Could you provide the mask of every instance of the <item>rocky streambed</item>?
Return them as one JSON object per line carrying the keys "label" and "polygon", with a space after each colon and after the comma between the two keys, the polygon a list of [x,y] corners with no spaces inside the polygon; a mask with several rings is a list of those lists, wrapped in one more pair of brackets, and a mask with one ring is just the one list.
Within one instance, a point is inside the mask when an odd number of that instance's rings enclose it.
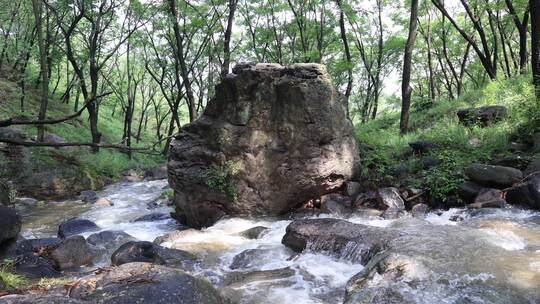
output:
{"label": "rocky streambed", "polygon": [[[37,203],[20,204],[19,209],[23,222],[22,235],[27,241],[19,240],[18,250],[27,250],[19,244],[33,244],[30,254],[36,258],[28,264],[26,269],[35,270],[40,254],[50,258],[49,245],[56,249],[55,260],[81,261],[73,265],[52,265],[52,276],[62,278],[49,286],[23,291],[23,295],[0,296],[0,303],[133,303],[140,301],[147,303],[444,303],[540,303],[540,213],[516,208],[434,211],[418,219],[405,213],[395,220],[364,214],[304,216],[300,219],[272,218],[249,219],[225,218],[202,230],[188,229],[179,225],[166,215],[173,210],[165,204],[163,194],[168,188],[167,182],[163,180],[111,185],[97,194],[99,203],[84,203],[77,199],[41,205]],[[66,248],[62,256],[56,244],[75,243],[72,256]],[[73,216],[85,221],[73,225],[64,223]],[[56,239],[61,222],[61,230],[65,239]],[[88,255],[89,259],[72,259]]]}

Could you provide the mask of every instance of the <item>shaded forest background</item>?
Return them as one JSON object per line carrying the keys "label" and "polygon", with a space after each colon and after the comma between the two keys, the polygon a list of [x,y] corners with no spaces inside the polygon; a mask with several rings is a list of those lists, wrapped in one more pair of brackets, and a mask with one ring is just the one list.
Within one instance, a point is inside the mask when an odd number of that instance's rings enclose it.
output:
{"label": "shaded forest background", "polygon": [[[540,76],[539,1],[509,0],[410,1],[272,0],[168,0],[164,1],[114,0],[15,0],[4,2],[0,15],[0,127],[19,126],[36,138],[33,142],[2,141],[27,146],[89,146],[95,154],[102,148],[113,148],[133,159],[133,151],[154,156],[140,156],[139,161],[159,162],[161,158],[155,154],[166,155],[171,137],[183,126],[199,116],[214,93],[214,87],[238,62],[273,62],[285,65],[300,62],[325,63],[335,84],[347,99],[349,116],[358,127],[359,139],[381,151],[396,150],[394,143],[425,135],[428,130],[447,131],[449,124],[438,126],[441,120],[462,106],[501,103],[500,97],[509,92],[512,105],[519,110],[505,131],[506,136],[529,136],[538,130],[540,113],[531,79],[540,86]],[[101,167],[113,166],[120,162],[119,168],[126,169],[128,161],[114,154]],[[43,140],[48,133],[63,136],[68,142],[54,143]],[[369,141],[376,130],[385,133],[385,143]],[[108,157],[85,156],[93,166]],[[384,164],[381,154],[368,158]],[[397,137],[400,131],[409,137]]]}

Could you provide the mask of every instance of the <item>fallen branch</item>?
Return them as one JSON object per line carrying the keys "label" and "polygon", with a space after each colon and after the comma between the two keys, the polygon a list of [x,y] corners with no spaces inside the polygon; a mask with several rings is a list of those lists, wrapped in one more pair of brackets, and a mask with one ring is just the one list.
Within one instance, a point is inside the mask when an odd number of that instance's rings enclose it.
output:
{"label": "fallen branch", "polygon": [[421,192],[406,199],[404,200],[408,202],[413,200],[421,196],[427,192],[428,191],[421,191]]}
{"label": "fallen branch", "polygon": [[147,151],[151,149],[144,147],[129,147],[124,145],[114,144],[107,144],[85,143],[74,142],[58,143],[39,142],[27,141],[21,141],[6,139],[1,139],[0,137],[0,142],[9,144],[14,145],[30,147],[65,147],[82,146],[102,148],[109,148],[116,149],[120,150],[124,152],[135,151],[135,152],[140,151]]}
{"label": "fallen branch", "polygon": [[99,95],[94,98],[90,99],[85,103],[81,109],[74,113],[65,117],[55,119],[35,120],[18,120],[11,118],[4,120],[0,120],[0,127],[7,127],[13,125],[40,125],[55,124],[67,121],[75,118],[81,115],[84,111],[90,104],[96,100],[112,94],[112,92],[108,92],[103,94]]}

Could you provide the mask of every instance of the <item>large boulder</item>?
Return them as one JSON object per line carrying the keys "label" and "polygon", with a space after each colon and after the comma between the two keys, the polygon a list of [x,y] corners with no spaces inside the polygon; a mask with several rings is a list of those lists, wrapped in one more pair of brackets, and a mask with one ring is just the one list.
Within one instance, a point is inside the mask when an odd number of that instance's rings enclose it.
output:
{"label": "large boulder", "polygon": [[512,186],[515,183],[519,182],[523,177],[523,175],[521,171],[517,169],[508,167],[478,164],[472,164],[464,169],[465,174],[470,180],[474,182],[488,187],[501,188]]}
{"label": "large boulder", "polygon": [[210,102],[200,118],[184,127],[172,142],[168,165],[169,181],[175,192],[176,218],[190,226],[196,228],[210,226],[225,214],[238,216],[259,215],[282,215],[311,199],[336,190],[357,173],[359,157],[351,121],[347,119],[345,102],[333,85],[324,66],[315,64],[298,64],[286,67],[275,64],[258,64],[254,65],[238,65],[216,88],[216,95]]}
{"label": "large boulder", "polygon": [[462,124],[467,125],[479,124],[483,126],[486,126],[501,120],[502,119],[507,117],[508,113],[506,107],[502,106],[483,106],[485,107],[461,109],[457,112],[457,116]]}
{"label": "large boulder", "polygon": [[0,204],[0,244],[6,241],[10,240],[15,239],[20,231],[22,223],[20,217],[15,209],[6,207]]}

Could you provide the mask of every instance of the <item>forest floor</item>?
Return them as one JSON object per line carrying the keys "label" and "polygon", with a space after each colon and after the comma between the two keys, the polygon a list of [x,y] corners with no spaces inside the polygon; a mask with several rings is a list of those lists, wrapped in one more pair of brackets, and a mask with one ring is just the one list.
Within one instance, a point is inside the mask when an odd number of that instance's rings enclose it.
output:
{"label": "forest floor", "polygon": [[[37,173],[48,172],[55,172],[44,176],[51,178],[65,173],[76,180],[83,178],[87,181],[84,186],[98,188],[119,178],[124,171],[131,169],[140,172],[144,170],[165,163],[165,156],[139,153],[133,153],[132,160],[126,154],[114,149],[102,149],[97,153],[92,153],[88,147],[49,148],[39,147],[18,149],[15,154],[11,153],[0,153],[0,163],[7,164],[0,166],[0,178],[6,178],[10,180],[27,180]],[[9,118],[30,119],[36,119],[39,106],[39,98],[35,83],[31,82],[25,84],[28,88],[24,102],[24,112],[21,108],[21,92],[20,85],[16,80],[11,78],[4,73],[0,77],[0,120]],[[67,142],[91,142],[87,113],[85,111],[81,116],[63,123],[46,126],[46,134],[56,135]],[[116,110],[116,116],[113,116],[113,105],[104,102],[100,107],[99,130],[102,134],[102,143],[117,144],[121,142],[123,131],[123,120],[119,103]],[[70,104],[62,103],[58,92],[52,96],[48,106],[47,117],[52,118],[64,117],[73,113],[74,104],[72,100]],[[153,144],[154,132],[149,126],[148,130],[143,130],[139,141],[132,139],[134,147],[145,147]],[[29,138],[35,138],[37,131],[36,126],[13,126],[22,131]],[[40,183],[39,178],[31,182]]]}
{"label": "forest floor", "polygon": [[[432,198],[440,202],[444,206],[448,207],[448,200],[455,200],[456,189],[464,181],[463,168],[472,163],[490,163],[497,159],[514,156],[522,157],[528,162],[540,158],[539,151],[520,151],[522,146],[529,147],[533,144],[533,134],[540,131],[540,107],[534,97],[534,91],[528,74],[512,79],[495,81],[475,90],[471,90],[456,99],[448,100],[439,99],[432,102],[413,101],[410,122],[410,132],[404,136],[399,135],[399,105],[394,105],[394,110],[388,109],[376,119],[364,124],[356,124],[356,134],[360,144],[364,175],[375,188],[385,184],[399,186],[428,189]],[[460,123],[457,114],[460,109],[485,106],[500,105],[508,108],[508,117],[501,121],[487,126],[476,125],[466,126]],[[410,142],[420,142],[427,143],[429,147],[424,153],[412,153]]]}

